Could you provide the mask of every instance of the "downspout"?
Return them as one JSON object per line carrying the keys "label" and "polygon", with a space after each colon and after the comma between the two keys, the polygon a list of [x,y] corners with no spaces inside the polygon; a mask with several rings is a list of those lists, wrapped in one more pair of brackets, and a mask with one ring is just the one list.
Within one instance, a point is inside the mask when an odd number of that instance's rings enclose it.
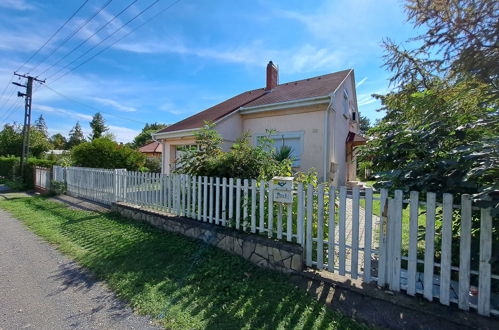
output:
{"label": "downspout", "polygon": [[324,156],[323,163],[323,181],[325,182],[329,182],[329,154],[330,156],[329,149],[329,114],[332,107],[334,95],[334,93],[330,95],[330,101],[326,110],[324,114],[324,144],[323,142],[324,147],[323,158]]}

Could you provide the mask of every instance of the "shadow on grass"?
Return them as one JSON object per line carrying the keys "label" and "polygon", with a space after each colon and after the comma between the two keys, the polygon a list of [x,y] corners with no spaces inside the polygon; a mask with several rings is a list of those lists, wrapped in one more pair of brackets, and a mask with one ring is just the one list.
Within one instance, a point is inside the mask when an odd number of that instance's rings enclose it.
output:
{"label": "shadow on grass", "polygon": [[[155,317],[168,328],[191,328],[224,329],[255,328],[264,329],[287,328],[357,328],[361,326],[336,312],[331,311],[288,282],[287,276],[259,268],[243,259],[198,241],[176,234],[161,231],[149,225],[129,220],[112,213],[97,213],[71,210],[64,206],[38,198],[32,198],[13,201],[36,212],[41,221],[49,221],[55,230],[62,234],[65,239],[83,248],[85,252],[72,256],[99,278],[104,279],[119,297],[129,301],[136,310]],[[81,280],[71,272],[67,273],[63,270],[58,276],[69,278],[65,285],[83,286]]]}

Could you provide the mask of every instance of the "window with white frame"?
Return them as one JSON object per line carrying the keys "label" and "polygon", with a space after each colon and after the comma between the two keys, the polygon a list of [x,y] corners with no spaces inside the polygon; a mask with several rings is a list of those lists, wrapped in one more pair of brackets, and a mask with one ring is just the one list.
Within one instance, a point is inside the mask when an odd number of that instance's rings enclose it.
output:
{"label": "window with white frame", "polygon": [[[277,152],[288,150],[291,158],[293,160],[292,167],[300,167],[301,159],[303,151],[303,132],[279,132],[274,134],[269,137],[273,140],[273,146]],[[259,138],[267,135],[261,134],[259,135],[255,135],[254,139],[255,145],[259,145]]]}

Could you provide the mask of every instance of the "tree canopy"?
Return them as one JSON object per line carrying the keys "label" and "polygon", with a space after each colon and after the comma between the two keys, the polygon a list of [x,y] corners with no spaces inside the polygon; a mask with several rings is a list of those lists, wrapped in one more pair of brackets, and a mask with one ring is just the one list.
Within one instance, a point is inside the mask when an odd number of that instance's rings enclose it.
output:
{"label": "tree canopy", "polygon": [[493,1],[477,1],[471,0],[451,1],[409,0],[407,4],[408,17],[415,27],[427,27],[426,32],[416,38],[420,43],[418,47],[408,50],[390,41],[385,41],[385,65],[393,74],[391,81],[395,88],[390,94],[376,96],[381,100],[385,116],[369,133],[371,139],[363,150],[362,159],[371,161],[373,170],[378,172],[378,186],[408,190],[461,193],[469,193],[474,195],[476,202],[488,205],[498,203],[499,159],[497,77],[498,59],[497,45],[498,27],[497,10],[493,13]]}
{"label": "tree canopy", "polygon": [[105,121],[102,115],[98,112],[93,117],[90,123],[90,126],[92,130],[92,132],[89,138],[92,140],[103,137],[104,135],[109,129],[105,124]]}
{"label": "tree canopy", "polygon": [[123,168],[136,171],[140,169],[145,164],[145,156],[141,153],[129,147],[121,145],[107,138],[98,138],[88,142],[82,143],[72,149],[72,158],[76,166],[99,168],[118,169]]}
{"label": "tree canopy", "polygon": [[69,139],[67,145],[68,148],[70,149],[82,143],[86,142],[85,139],[81,126],[78,121],[70,131],[69,134]]}
{"label": "tree canopy", "polygon": [[132,144],[135,148],[139,148],[153,141],[152,139],[152,135],[150,134],[157,132],[157,131],[167,127],[169,125],[157,123],[146,123],[142,130],[140,134],[135,137],[133,142]]}

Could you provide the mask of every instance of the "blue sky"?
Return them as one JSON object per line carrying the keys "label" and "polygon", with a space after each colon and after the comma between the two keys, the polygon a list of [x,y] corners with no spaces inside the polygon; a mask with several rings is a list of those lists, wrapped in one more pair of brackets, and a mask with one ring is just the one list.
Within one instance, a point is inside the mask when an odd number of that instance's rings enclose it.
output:
{"label": "blue sky", "polygon": [[[265,66],[270,59],[279,66],[281,83],[353,68],[355,72],[360,113],[374,120],[383,115],[375,111],[380,105],[369,95],[388,91],[390,74],[382,66],[382,39],[388,37],[400,43],[414,35],[414,28],[405,21],[402,2],[395,0],[245,1],[181,0],[165,12],[161,11],[174,1],[162,0],[111,37],[106,38],[156,0],[138,0],[126,11],[103,28],[104,24],[133,1],[125,0],[89,0],[78,14],[27,64],[20,71],[47,79],[47,87],[36,87],[33,99],[33,119],[43,113],[51,134],[60,133],[66,135],[78,119],[87,135],[90,131],[88,123],[94,112],[101,111],[111,131],[121,143],[131,141],[146,122],[173,123],[246,90],[265,87]],[[0,94],[9,83],[12,75],[84,1],[42,0],[0,0]],[[8,86],[0,101],[0,124],[23,120],[22,98],[14,97],[18,88]],[[111,45],[108,49],[77,69],[67,72],[97,52]],[[64,56],[93,34],[82,46],[69,55]],[[104,6],[103,10],[85,25],[85,21]],[[71,38],[63,43],[78,27],[82,28]],[[96,48],[83,56],[92,47]]]}

